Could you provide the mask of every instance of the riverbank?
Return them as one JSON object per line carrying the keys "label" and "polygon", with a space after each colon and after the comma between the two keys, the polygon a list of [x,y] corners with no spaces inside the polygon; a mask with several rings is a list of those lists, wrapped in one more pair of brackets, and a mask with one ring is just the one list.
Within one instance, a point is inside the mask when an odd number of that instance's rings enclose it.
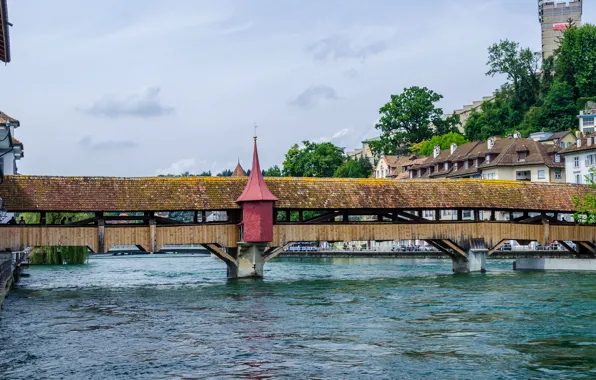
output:
{"label": "riverbank", "polygon": [[9,253],[0,253],[0,310],[2,310],[2,306],[5,300],[13,286],[14,283],[18,281],[22,270],[21,265],[24,261],[27,255],[23,252],[17,252],[13,253],[7,252]]}

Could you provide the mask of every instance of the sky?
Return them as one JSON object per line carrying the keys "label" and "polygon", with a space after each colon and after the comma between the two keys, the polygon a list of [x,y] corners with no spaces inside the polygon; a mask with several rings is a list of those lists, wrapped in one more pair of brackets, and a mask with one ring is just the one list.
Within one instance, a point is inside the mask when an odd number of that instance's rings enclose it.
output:
{"label": "sky", "polygon": [[[349,151],[360,147],[363,139],[377,135],[374,128],[380,106],[408,86],[425,86],[445,96],[439,105],[448,113],[492,93],[506,79],[486,76],[487,47],[505,38],[540,52],[540,31],[536,0],[437,0],[415,1],[391,0],[106,0],[93,2],[76,0],[8,0],[11,40],[12,62],[0,68],[0,110],[22,122],[15,134],[24,144],[25,156],[18,164],[20,174],[96,176],[147,176],[233,169],[238,159],[247,170],[251,165],[253,128],[256,123],[262,168],[282,163],[287,149],[304,140],[333,142]],[[585,2],[583,22],[592,22],[596,17],[596,3]]]}

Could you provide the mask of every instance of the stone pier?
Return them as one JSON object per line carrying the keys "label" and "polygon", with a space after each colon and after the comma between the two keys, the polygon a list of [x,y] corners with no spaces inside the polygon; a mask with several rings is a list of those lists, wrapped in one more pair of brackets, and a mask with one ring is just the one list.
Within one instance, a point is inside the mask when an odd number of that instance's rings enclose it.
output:
{"label": "stone pier", "polygon": [[247,278],[262,278],[264,273],[264,263],[263,254],[267,246],[267,243],[238,243],[237,259],[235,263],[227,263],[228,267],[227,275],[228,279]]}
{"label": "stone pier", "polygon": [[459,255],[452,258],[453,264],[453,273],[471,273],[475,272],[486,273],[486,263],[488,255],[488,250],[468,250],[467,257],[464,257]]}

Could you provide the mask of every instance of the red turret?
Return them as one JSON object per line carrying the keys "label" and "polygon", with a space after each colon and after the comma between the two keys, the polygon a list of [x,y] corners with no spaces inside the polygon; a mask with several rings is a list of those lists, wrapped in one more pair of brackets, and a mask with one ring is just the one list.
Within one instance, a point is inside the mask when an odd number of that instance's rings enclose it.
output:
{"label": "red turret", "polygon": [[268,188],[261,173],[256,141],[256,136],[254,139],[254,149],[252,167],[248,182],[243,192],[236,202],[241,204],[243,212],[243,224],[244,228],[243,237],[244,242],[254,243],[269,242],[273,240],[273,207],[274,203],[277,199]]}

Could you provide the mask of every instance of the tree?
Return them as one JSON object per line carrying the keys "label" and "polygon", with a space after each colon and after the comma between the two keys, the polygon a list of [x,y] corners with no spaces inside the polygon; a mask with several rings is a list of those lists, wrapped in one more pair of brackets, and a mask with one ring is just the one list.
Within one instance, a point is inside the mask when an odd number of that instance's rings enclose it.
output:
{"label": "tree", "polygon": [[340,166],[336,170],[333,177],[344,178],[368,178],[371,176],[373,169],[372,165],[368,159],[362,157],[358,159],[348,159]]}
{"label": "tree", "polygon": [[480,108],[480,111],[472,111],[464,127],[465,135],[468,140],[485,140],[490,137],[495,136],[501,136],[514,130],[521,121],[517,119],[510,106],[511,98],[511,90],[510,86],[505,85],[501,90],[497,91],[492,101],[484,102]]}
{"label": "tree", "polygon": [[433,154],[434,148],[435,146],[439,146],[442,150],[450,148],[452,143],[459,145],[469,142],[464,135],[456,132],[451,132],[440,136],[433,136],[431,139],[415,145],[412,149],[413,152],[418,154],[422,156],[429,156]]}
{"label": "tree", "polygon": [[[596,224],[596,186],[596,182],[590,178],[591,177],[586,176],[586,180],[588,181],[589,187],[595,191],[593,192],[589,192],[582,197],[575,198],[576,213],[575,211],[574,218],[575,220],[583,224]],[[592,168],[591,170],[594,175],[596,175],[596,169]]]}
{"label": "tree", "polygon": [[272,177],[281,177],[282,175],[282,171],[277,164],[273,166],[268,169],[263,171],[263,176]]}
{"label": "tree", "polygon": [[442,95],[428,89],[414,86],[406,89],[400,94],[391,96],[391,100],[379,110],[381,117],[375,128],[381,131],[381,140],[371,142],[371,148],[376,153],[394,154],[402,147],[430,139],[434,134],[433,125],[443,133],[451,132],[459,122],[459,117],[443,118],[443,110],[434,105],[442,99]]}
{"label": "tree", "polygon": [[565,31],[556,54],[555,71],[555,76],[561,80],[566,82],[574,88],[574,98],[587,97],[596,95],[596,61],[596,26],[589,24],[579,27],[571,27]]}
{"label": "tree", "polygon": [[208,171],[204,171],[197,175],[200,176],[208,176],[208,177],[212,176],[212,174],[210,170]]}
{"label": "tree", "polygon": [[283,174],[287,176],[298,177],[333,177],[335,170],[344,162],[344,150],[329,142],[323,143],[316,143],[308,141],[303,141],[303,147],[296,144],[286,153],[283,165]]}
{"label": "tree", "polygon": [[547,132],[555,132],[575,129],[577,126],[577,117],[578,111],[575,100],[573,87],[560,79],[556,79],[551,86],[544,98],[543,103],[540,107],[533,107],[526,113],[522,129],[524,135],[534,132],[542,131]]}
{"label": "tree", "polygon": [[228,177],[232,176],[233,172],[233,171],[229,169],[226,169],[221,172],[217,174],[217,176],[222,177]]}

